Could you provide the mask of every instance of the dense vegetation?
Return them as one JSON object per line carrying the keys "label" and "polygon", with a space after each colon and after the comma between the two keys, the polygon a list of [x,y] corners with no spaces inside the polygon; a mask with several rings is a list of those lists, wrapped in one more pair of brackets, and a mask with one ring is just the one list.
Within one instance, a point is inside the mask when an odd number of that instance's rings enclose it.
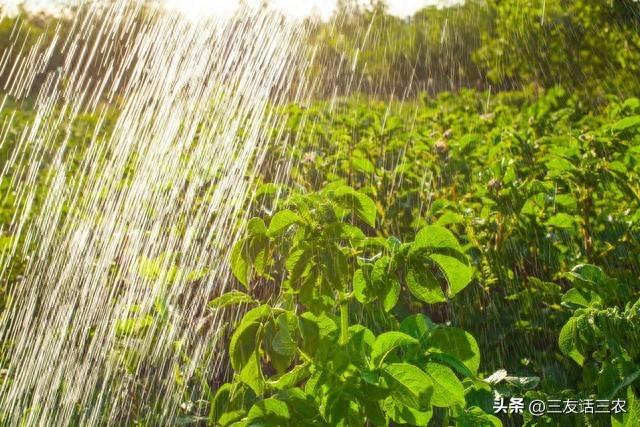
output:
{"label": "dense vegetation", "polygon": [[[459,426],[636,426],[640,416],[640,110],[638,75],[640,71],[640,3],[628,0],[598,1],[548,1],[488,0],[445,9],[426,8],[408,21],[385,15],[382,7],[335,18],[312,33],[313,42],[320,42],[318,74],[343,62],[357,64],[326,83],[326,94],[357,89],[363,94],[287,107],[286,139],[276,139],[257,179],[251,219],[232,252],[233,289],[209,302],[209,312],[232,320],[220,330],[227,348],[212,348],[228,356],[229,373],[222,378],[207,376],[208,366],[198,366],[187,381],[177,366],[174,380],[186,389],[180,421],[183,425],[264,426],[454,425]],[[494,414],[493,401],[503,395],[535,399],[627,399],[627,412],[613,415]],[[136,370],[143,357],[127,343],[159,331],[165,308],[156,306],[151,313],[137,313],[113,326],[122,349],[113,363],[122,373],[152,372],[153,365]],[[135,413],[123,416],[140,425],[158,425],[164,396],[154,396],[152,386],[141,379],[132,399]],[[1,119],[17,114],[0,154],[3,165],[20,130],[34,116],[27,103],[4,107]],[[73,127],[72,144],[79,156],[96,119],[83,115]],[[10,195],[0,201],[0,226],[10,223],[15,210]],[[0,253],[8,254],[14,243],[9,229],[0,227]],[[29,40],[52,31],[45,21],[31,20],[36,30]],[[19,267],[2,286],[3,306],[6,287],[16,286]],[[140,274],[157,276],[160,263],[151,263]],[[285,182],[275,174],[293,159]],[[13,23],[6,19],[0,28],[2,34],[10,33]],[[416,95],[402,102],[384,100],[410,94]],[[3,197],[10,183],[3,179],[0,186]]]}
{"label": "dense vegetation", "polygon": [[[434,93],[444,90],[456,90],[462,87],[473,88],[514,89],[534,83],[547,88],[561,84],[565,89],[580,92],[595,101],[608,93],[639,94],[638,77],[640,62],[640,2],[629,0],[581,0],[577,1],[555,0],[468,0],[448,8],[427,7],[407,20],[385,14],[384,2],[373,2],[375,7],[344,15],[338,14],[331,21],[314,32],[312,40],[319,41],[321,63],[333,70],[344,62],[336,79],[327,82],[325,93],[332,94],[338,86],[338,93],[347,93],[355,88],[364,92],[401,97],[423,91]],[[355,64],[356,82],[352,82],[351,64]],[[343,7],[354,9],[351,1],[343,1]]]}
{"label": "dense vegetation", "polygon": [[[603,102],[607,93],[640,94],[640,2],[633,0],[471,0],[456,2],[450,7],[426,7],[408,19],[389,15],[384,1],[372,0],[367,8],[358,0],[339,0],[338,10],[328,22],[309,22],[308,43],[317,48],[317,59],[311,79],[319,78],[319,93],[328,97],[334,94],[347,95],[355,91],[385,97],[414,96],[421,92],[455,91],[461,88],[492,89],[518,89],[532,83],[545,88],[561,85],[566,89],[579,92],[593,101]],[[75,26],[69,15],[63,15],[60,27],[45,15],[32,13],[0,20],[0,52],[6,52],[6,63],[11,63],[38,42],[44,50],[56,32],[63,41]],[[152,21],[155,15],[152,8],[139,10],[140,19],[121,35],[123,44],[140,31],[142,22]],[[64,63],[65,54],[59,42],[46,67],[50,72]],[[87,70],[88,75],[99,76],[108,71],[102,66],[95,66]],[[119,52],[113,52],[113,66],[126,67]],[[0,67],[0,81],[4,82],[11,73],[11,67]],[[44,81],[45,73],[39,73],[33,86],[34,94]],[[87,41],[98,38],[100,34],[87,34]],[[86,15],[88,7],[83,5],[77,13]],[[14,44],[23,48],[10,48]]]}
{"label": "dense vegetation", "polygon": [[[291,153],[299,162],[288,187],[263,186],[266,205],[275,191],[285,198],[274,215],[250,221],[246,237],[234,249],[233,266],[239,289],[210,303],[215,310],[232,303],[257,304],[237,325],[229,349],[236,376],[215,396],[212,415],[223,425],[242,418],[240,425],[349,425],[397,423],[424,425],[431,416],[436,425],[500,425],[492,415],[492,393],[537,398],[627,398],[631,408],[625,417],[583,415],[536,418],[516,415],[502,419],[517,425],[633,425],[638,415],[637,397],[640,360],[640,280],[639,214],[640,190],[640,100],[611,98],[607,106],[596,112],[585,108],[577,98],[558,88],[542,93],[507,92],[490,99],[487,93],[467,92],[424,99],[422,104],[396,106],[364,104],[356,99],[344,102],[337,113],[321,102],[308,110],[290,107]],[[279,296],[256,302],[254,286],[263,287],[272,282]],[[486,382],[480,379],[503,368],[508,373]]]}

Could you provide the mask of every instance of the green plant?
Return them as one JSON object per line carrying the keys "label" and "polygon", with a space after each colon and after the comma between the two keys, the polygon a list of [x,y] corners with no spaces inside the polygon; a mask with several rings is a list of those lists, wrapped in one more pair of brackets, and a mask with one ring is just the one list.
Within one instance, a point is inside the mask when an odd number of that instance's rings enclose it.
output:
{"label": "green plant", "polygon": [[[616,336],[608,328],[630,335],[637,320],[632,309],[640,291],[640,99],[609,96],[606,104],[594,109],[572,93],[559,87],[542,91],[533,89],[498,93],[463,91],[398,103],[384,103],[360,97],[288,107],[286,158],[293,158],[286,186],[272,184],[282,150],[272,150],[258,178],[262,183],[250,208],[269,212],[277,199],[282,209],[272,216],[251,220],[244,242],[235,247],[233,269],[248,288],[224,294],[211,306],[230,322],[248,306],[270,305],[270,319],[291,312],[298,319],[326,314],[331,330],[324,342],[338,349],[341,326],[338,301],[347,301],[348,337],[352,341],[359,323],[377,337],[387,332],[402,332],[401,323],[410,316],[427,314],[433,324],[454,325],[474,336],[481,351],[483,372],[506,370],[515,380],[503,380],[492,387],[467,379],[450,365],[465,387],[465,404],[491,412],[492,393],[533,398],[604,398],[610,394],[594,379],[596,375],[621,385],[638,364],[631,335]],[[135,387],[113,383],[109,387],[130,391],[131,402],[118,419],[158,425],[166,407],[179,407],[180,423],[201,424],[221,380],[218,368],[205,363],[195,367],[190,342],[167,343],[174,358],[154,358],[137,344],[143,340],[156,343],[155,336],[175,326],[182,301],[167,301],[162,291],[154,301],[132,301],[110,330],[115,336],[114,366],[124,379],[137,375]],[[407,247],[443,228],[454,234],[466,261],[454,277],[463,279],[473,267],[473,281],[450,298],[461,285],[449,284],[431,258],[415,269]],[[19,286],[24,263],[19,258],[26,248],[10,223],[20,210],[6,174],[0,185],[4,197],[0,203],[0,257],[16,257],[0,288],[0,303],[6,290]],[[296,336],[296,352],[290,367],[274,361],[260,340],[260,371],[265,392],[259,397],[241,380],[235,380],[232,405],[223,412],[238,404],[237,419],[243,419],[256,401],[284,392],[268,385],[304,362],[297,352],[305,338]],[[197,287],[202,270],[184,262],[176,252],[140,259],[135,269],[154,288],[161,290],[182,280],[190,282],[185,292]],[[0,116],[6,123],[6,140],[0,148],[0,163],[9,159],[36,112],[9,102]],[[585,284],[567,270],[588,263],[610,277],[595,287],[602,302],[577,307],[567,299]],[[76,169],[98,118],[86,114],[74,122],[69,141]],[[189,321],[195,332],[206,331],[223,338],[228,331],[219,313],[206,313]],[[568,417],[548,419],[548,425],[610,425],[610,418]],[[49,162],[38,178],[33,213],[39,212],[50,184]],[[434,407],[431,424],[440,425],[448,413],[453,424],[456,409]],[[171,403],[159,392],[168,382],[185,393]],[[637,378],[616,393],[632,402],[638,393]],[[391,354],[389,363],[421,363],[407,357],[403,347]],[[500,415],[503,421],[543,425],[543,417],[516,418]],[[208,341],[206,352],[222,360],[220,341]],[[0,356],[4,369],[12,355],[7,341]],[[323,423],[324,415],[312,392],[309,396]],[[202,197],[205,204],[216,185],[211,183]],[[299,256],[301,271],[286,268]],[[286,197],[287,188],[297,188],[300,194]],[[572,357],[579,353],[584,360],[581,366]],[[292,387],[303,390],[308,378]],[[372,353],[364,342],[366,362]],[[563,346],[553,345],[561,334]],[[330,363],[316,361],[323,370]],[[119,286],[114,276],[108,286]],[[435,272],[435,281],[426,272]]]}
{"label": "green plant", "polygon": [[640,298],[634,297],[633,289],[627,285],[609,277],[597,266],[587,264],[574,267],[569,275],[573,286],[564,295],[562,299],[563,304],[574,312],[562,328],[559,335],[559,345],[562,352],[582,367],[583,379],[581,390],[585,395],[611,400],[617,398],[626,399],[627,404],[626,412],[612,416],[612,426],[633,426],[640,416],[640,406],[638,382],[640,375]]}
{"label": "green plant", "polygon": [[490,389],[489,385],[478,378],[480,352],[474,337],[460,328],[435,324],[424,314],[406,314],[418,304],[442,302],[454,296],[469,284],[473,272],[456,237],[444,227],[428,226],[419,231],[412,242],[402,243],[397,238],[367,237],[363,230],[371,230],[375,226],[376,205],[370,198],[341,183],[332,183],[316,194],[290,196],[283,209],[272,215],[268,227],[260,217],[249,220],[247,237],[237,243],[233,249],[232,266],[235,277],[250,291],[270,280],[283,283],[278,297],[266,303],[259,302],[248,294],[237,291],[223,295],[209,304],[215,311],[236,303],[256,306],[247,312],[235,327],[229,348],[234,380],[219,389],[211,405],[211,421],[219,425],[386,425],[390,422],[425,426],[433,416],[461,425],[501,425],[499,420],[477,407],[466,407],[465,392]]}
{"label": "green plant", "polygon": [[535,0],[524,3],[518,0],[488,0],[487,5],[492,24],[483,27],[482,36],[483,43],[474,53],[475,62],[485,69],[487,77],[495,83],[510,86],[534,82],[548,88],[561,82],[566,88],[586,92],[590,95],[607,93],[620,90],[630,93],[637,93],[638,88],[632,76],[637,75],[640,55],[640,38],[638,30],[640,11],[638,2],[631,0],[573,0]]}

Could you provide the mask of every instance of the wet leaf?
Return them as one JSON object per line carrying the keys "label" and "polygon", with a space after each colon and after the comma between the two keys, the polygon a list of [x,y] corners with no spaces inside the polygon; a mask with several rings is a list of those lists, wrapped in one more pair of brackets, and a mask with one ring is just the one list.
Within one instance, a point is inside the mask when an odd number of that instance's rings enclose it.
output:
{"label": "wet leaf", "polygon": [[405,363],[395,363],[386,365],[381,371],[390,389],[392,397],[398,402],[411,408],[421,410],[425,410],[429,408],[433,391],[433,386],[430,378],[424,371],[413,365]]}
{"label": "wet leaf", "polygon": [[372,347],[371,355],[371,359],[373,366],[377,367],[381,366],[388,354],[400,347],[418,345],[419,341],[412,337],[402,332],[391,331],[380,334],[375,340]]}

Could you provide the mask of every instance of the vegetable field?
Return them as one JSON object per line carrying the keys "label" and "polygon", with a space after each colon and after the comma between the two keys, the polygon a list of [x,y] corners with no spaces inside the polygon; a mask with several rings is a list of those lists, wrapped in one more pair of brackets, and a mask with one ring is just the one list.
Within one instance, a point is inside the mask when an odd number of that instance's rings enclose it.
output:
{"label": "vegetable field", "polygon": [[71,426],[370,427],[377,426],[484,427],[639,427],[640,417],[640,3],[632,1],[470,1],[422,8],[406,18],[390,13],[399,2],[338,2],[331,17],[299,17],[242,2],[232,16],[181,16],[196,9],[165,8],[161,2],[117,0],[69,6],[55,16],[22,8],[10,18],[0,4],[0,426]]}
{"label": "vegetable field", "polygon": [[[242,419],[276,425],[363,425],[383,425],[388,418],[399,424],[425,425],[430,418],[438,425],[500,425],[492,407],[494,394],[540,399],[626,397],[630,412],[613,416],[502,416],[507,425],[634,425],[640,415],[635,381],[640,374],[639,224],[640,178],[640,100],[613,98],[595,113],[558,87],[544,93],[507,92],[491,97],[488,93],[464,92],[397,106],[356,99],[346,100],[332,113],[324,103],[311,106],[306,124],[299,124],[300,108],[290,107],[289,127],[296,139],[288,144],[298,162],[289,185],[274,186],[267,175],[257,194],[267,207],[276,194],[281,200],[275,213],[251,218],[244,238],[235,244],[232,261],[237,289],[210,302],[215,311],[236,303],[248,304],[251,308],[234,327],[229,349],[235,379],[217,391],[211,413],[223,425]],[[261,297],[263,288],[278,289],[278,297]]]}

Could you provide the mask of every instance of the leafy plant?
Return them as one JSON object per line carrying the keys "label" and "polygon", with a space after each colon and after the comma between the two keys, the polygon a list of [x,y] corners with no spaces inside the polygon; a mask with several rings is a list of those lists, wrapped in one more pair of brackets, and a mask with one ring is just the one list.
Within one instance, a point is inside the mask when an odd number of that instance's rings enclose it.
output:
{"label": "leafy plant", "polygon": [[573,285],[564,295],[562,299],[564,305],[573,310],[573,314],[561,329],[559,336],[560,350],[583,368],[583,393],[609,400],[616,398],[626,399],[628,406],[625,413],[613,415],[612,424],[618,426],[632,426],[640,414],[639,388],[640,368],[640,300],[630,287],[606,276],[600,268],[593,265],[586,264],[574,267],[569,275]]}
{"label": "leafy plant", "polygon": [[[391,422],[412,425],[426,425],[434,415],[461,425],[500,425],[499,421],[479,408],[466,406],[465,393],[478,387],[489,387],[478,376],[481,353],[473,336],[461,329],[433,323],[426,314],[402,315],[418,301],[428,304],[447,301],[470,283],[472,272],[467,257],[455,236],[443,226],[428,226],[421,229],[412,242],[401,243],[397,238],[367,237],[366,232],[376,225],[376,205],[369,197],[341,183],[332,183],[317,193],[290,196],[284,206],[271,217],[268,226],[260,217],[249,221],[246,237],[233,248],[232,271],[247,290],[263,285],[264,280],[282,281],[281,291],[277,298],[249,310],[238,323],[230,340],[229,353],[234,374],[233,381],[220,388],[211,404],[211,421],[221,425],[387,425]],[[254,299],[235,290],[210,302],[217,310],[233,301],[244,304]],[[381,319],[376,322],[366,322],[372,318]]]}

